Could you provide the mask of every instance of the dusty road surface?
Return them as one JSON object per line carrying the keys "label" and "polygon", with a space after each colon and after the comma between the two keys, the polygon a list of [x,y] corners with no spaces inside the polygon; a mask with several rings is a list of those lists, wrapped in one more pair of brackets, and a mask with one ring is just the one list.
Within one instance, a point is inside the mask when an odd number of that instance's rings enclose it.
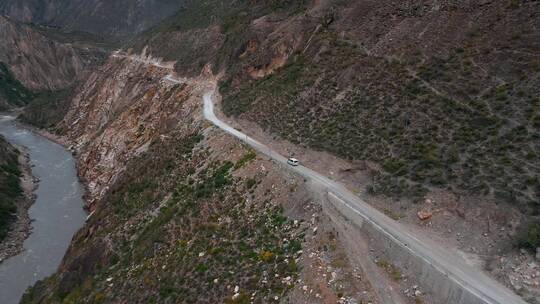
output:
{"label": "dusty road surface", "polygon": [[209,92],[204,95],[204,117],[222,130],[238,138],[256,150],[266,155],[285,167],[312,181],[320,184],[327,189],[329,196],[333,197],[334,201],[341,202],[353,214],[357,216],[351,216],[351,220],[358,220],[358,216],[375,227],[398,245],[440,272],[479,299],[478,303],[501,304],[525,304],[526,302],[502,285],[484,274],[481,270],[471,267],[460,257],[450,253],[431,241],[418,239],[399,224],[363,201],[357,196],[343,186],[316,172],[303,166],[293,167],[287,165],[287,158],[272,150],[268,147],[232,127],[215,116],[214,109],[213,96],[215,92]]}

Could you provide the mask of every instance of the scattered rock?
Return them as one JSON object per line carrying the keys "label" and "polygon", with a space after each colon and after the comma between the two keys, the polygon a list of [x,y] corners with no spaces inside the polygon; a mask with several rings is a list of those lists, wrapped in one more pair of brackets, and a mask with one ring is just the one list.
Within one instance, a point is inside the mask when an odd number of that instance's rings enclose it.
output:
{"label": "scattered rock", "polygon": [[422,210],[417,213],[417,214],[420,220],[424,221],[430,219],[432,216],[432,212],[426,210]]}

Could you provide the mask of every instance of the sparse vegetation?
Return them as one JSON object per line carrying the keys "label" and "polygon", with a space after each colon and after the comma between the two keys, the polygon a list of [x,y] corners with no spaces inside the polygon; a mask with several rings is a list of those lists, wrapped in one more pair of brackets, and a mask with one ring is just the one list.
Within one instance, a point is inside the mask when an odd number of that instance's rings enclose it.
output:
{"label": "sparse vegetation", "polygon": [[34,94],[34,97],[26,108],[24,112],[18,117],[22,122],[30,124],[39,128],[49,129],[54,127],[58,122],[60,122],[68,111],[72,96],[72,88],[60,91],[47,91]]}
{"label": "sparse vegetation", "polygon": [[380,259],[376,261],[376,265],[383,269],[393,280],[397,282],[401,281],[402,277],[402,275],[400,271],[393,265],[384,260]]}
{"label": "sparse vegetation", "polygon": [[[131,299],[148,303],[195,302],[202,297],[213,303],[243,303],[242,297],[232,298],[233,293],[227,286],[240,286],[242,293],[251,295],[256,291],[256,301],[272,303],[274,295],[282,295],[291,287],[280,280],[284,277],[297,275],[298,269],[293,257],[301,248],[301,241],[282,242],[286,238],[290,239],[293,231],[288,219],[282,215],[282,209],[267,200],[246,203],[243,197],[247,190],[242,179],[231,176],[236,164],[226,160],[212,160],[207,150],[196,148],[202,138],[198,133],[186,136],[172,136],[168,142],[152,145],[149,152],[130,162],[125,174],[111,190],[109,195],[100,205],[92,219],[106,219],[107,224],[99,230],[90,243],[82,236],[87,232],[82,232],[75,241],[83,258],[92,260],[92,268],[78,272],[68,282],[55,275],[42,284],[49,287],[61,286],[53,296],[60,301],[77,301],[99,297],[105,302],[114,302]],[[109,235],[115,244],[111,251],[102,249],[101,240],[103,235]],[[114,276],[114,292],[108,289],[106,279]],[[25,297],[26,304],[34,301],[36,295],[30,292]],[[246,150],[243,163],[253,158],[252,151]],[[90,221],[86,229],[100,224]],[[265,289],[259,288],[263,281]],[[124,235],[132,235],[127,240]]]}
{"label": "sparse vegetation", "polygon": [[250,149],[249,150],[241,159],[237,161],[234,167],[235,170],[241,168],[251,161],[257,157],[256,152]]}
{"label": "sparse vegetation", "polygon": [[[493,196],[497,199],[519,207],[525,212],[534,214],[539,213],[540,190],[525,182],[525,175],[538,178],[540,162],[538,146],[536,101],[531,102],[530,96],[534,96],[538,86],[527,82],[519,82],[488,86],[491,81],[475,63],[475,52],[469,47],[456,48],[447,58],[435,57],[427,61],[402,61],[365,54],[360,48],[326,31],[318,34],[313,40],[310,54],[297,54],[290,59],[285,67],[262,79],[238,82],[234,73],[222,82],[223,108],[226,114],[245,117],[295,143],[309,144],[313,149],[329,151],[349,160],[369,160],[380,164],[382,170],[375,173],[369,191],[373,194],[382,194],[421,200],[431,187],[447,188],[469,194]],[[531,69],[529,75],[538,73]]]}

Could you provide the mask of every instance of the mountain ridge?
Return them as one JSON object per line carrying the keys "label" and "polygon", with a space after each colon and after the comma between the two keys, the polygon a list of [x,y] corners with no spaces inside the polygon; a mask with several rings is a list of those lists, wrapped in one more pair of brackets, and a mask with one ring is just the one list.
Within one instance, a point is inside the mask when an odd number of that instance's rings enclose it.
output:
{"label": "mountain ridge", "polygon": [[181,7],[183,1],[170,0],[118,1],[77,0],[73,1],[55,0],[51,1],[37,0],[1,0],[0,5],[0,12],[18,21],[59,27],[66,29],[83,31],[101,35],[110,39],[127,38],[144,30],[156,24],[166,17],[172,14]]}

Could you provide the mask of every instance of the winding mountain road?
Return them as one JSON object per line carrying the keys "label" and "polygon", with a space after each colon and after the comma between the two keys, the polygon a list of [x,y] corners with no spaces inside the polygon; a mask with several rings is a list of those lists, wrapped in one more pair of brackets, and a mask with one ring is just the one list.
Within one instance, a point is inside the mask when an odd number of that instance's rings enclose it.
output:
{"label": "winding mountain road", "polygon": [[[234,128],[217,117],[214,112],[214,104],[213,100],[214,90],[203,95],[204,107],[204,117],[221,130],[243,141],[254,149],[309,180],[318,184],[327,190],[329,197],[342,204],[351,213],[343,214],[348,219],[362,227],[361,221],[366,221],[381,233],[412,256],[421,260],[426,267],[431,267],[447,279],[452,281],[462,289],[472,295],[474,304],[480,303],[485,304],[527,304],[523,299],[501,284],[488,276],[480,270],[466,263],[466,261],[456,254],[444,249],[438,244],[426,239],[420,240],[399,223],[380,212],[340,184],[319,173],[304,166],[291,167],[287,163],[287,158],[263,144]],[[163,80],[178,84],[185,83],[186,79],[179,79],[169,74]],[[457,295],[458,299],[453,298],[444,303],[472,304],[463,300],[463,295]],[[137,58],[132,59],[163,68],[168,68],[157,62],[151,62]]]}
{"label": "winding mountain road", "polygon": [[[287,165],[287,158],[261,143],[234,128],[218,118],[214,113],[213,92],[208,92],[203,96],[204,104],[204,117],[220,129],[236,137],[250,146],[254,149],[309,180],[317,183],[327,189],[328,195],[333,197],[335,201],[340,202],[353,213],[359,216],[411,254],[420,259],[427,265],[438,271],[478,299],[475,303],[503,304],[526,304],[526,302],[507,288],[485,274],[480,270],[469,265],[460,257],[445,250],[440,246],[428,240],[420,240],[398,223],[377,210],[340,184],[304,166],[293,167]],[[357,216],[351,216],[350,220],[359,221]]]}

